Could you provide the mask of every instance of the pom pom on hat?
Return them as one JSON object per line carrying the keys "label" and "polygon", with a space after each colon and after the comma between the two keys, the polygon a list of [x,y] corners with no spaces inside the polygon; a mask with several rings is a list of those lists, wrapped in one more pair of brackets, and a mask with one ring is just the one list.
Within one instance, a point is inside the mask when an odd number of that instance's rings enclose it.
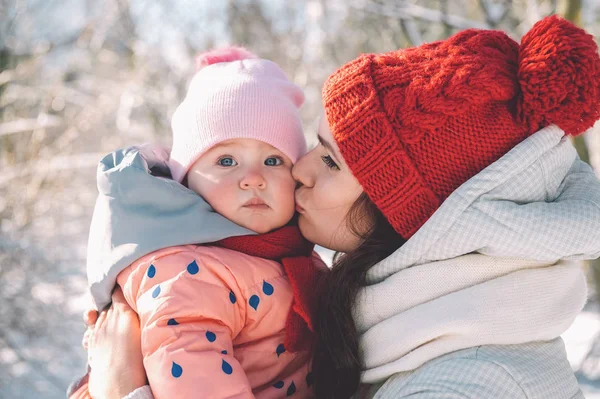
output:
{"label": "pom pom on hat", "polygon": [[248,59],[257,59],[257,56],[248,50],[242,47],[230,46],[212,50],[198,54],[195,59],[195,64],[196,72],[207,66],[219,63]]}
{"label": "pom pom on hat", "polygon": [[592,36],[561,17],[551,16],[539,21],[522,39],[520,48],[518,77],[522,93],[519,103],[520,116],[528,125],[532,133],[549,124],[556,124],[568,134],[577,135],[592,127],[595,121],[600,118],[600,61],[597,46]]}

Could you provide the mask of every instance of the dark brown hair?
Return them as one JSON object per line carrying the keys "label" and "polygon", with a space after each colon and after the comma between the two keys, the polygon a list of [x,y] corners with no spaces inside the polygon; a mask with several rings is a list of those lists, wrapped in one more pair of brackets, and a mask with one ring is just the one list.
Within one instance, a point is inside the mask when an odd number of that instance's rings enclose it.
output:
{"label": "dark brown hair", "polygon": [[393,228],[381,212],[371,201],[364,192],[355,202],[348,213],[346,220],[348,228],[361,239],[361,244],[353,252],[335,255],[332,270],[319,286],[318,304],[315,325],[317,338],[314,354],[312,372],[316,397],[320,399],[349,398],[356,392],[359,386],[362,363],[359,357],[359,336],[354,323],[352,312],[358,291],[364,284],[367,271],[374,265],[388,256],[406,242]]}

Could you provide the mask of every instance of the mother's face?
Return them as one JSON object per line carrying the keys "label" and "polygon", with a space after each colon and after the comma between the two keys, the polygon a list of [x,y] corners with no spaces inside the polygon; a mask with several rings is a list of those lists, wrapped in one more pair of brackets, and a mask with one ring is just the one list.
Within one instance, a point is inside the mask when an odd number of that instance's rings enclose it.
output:
{"label": "mother's face", "polygon": [[350,208],[364,190],[362,188],[345,163],[333,138],[325,117],[323,117],[318,131],[319,145],[307,153],[293,166],[292,173],[294,177],[301,185],[296,191],[295,197],[299,216],[299,227],[303,235],[311,242],[336,251],[348,252],[356,248],[360,241],[347,226],[346,217]]}

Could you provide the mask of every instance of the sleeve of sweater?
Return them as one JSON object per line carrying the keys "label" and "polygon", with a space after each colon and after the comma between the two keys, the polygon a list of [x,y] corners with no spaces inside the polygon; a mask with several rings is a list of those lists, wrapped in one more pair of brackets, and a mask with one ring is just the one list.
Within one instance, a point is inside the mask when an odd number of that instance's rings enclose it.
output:
{"label": "sleeve of sweater", "polygon": [[254,398],[252,390],[245,372],[233,354],[233,340],[243,328],[246,309],[242,291],[227,267],[214,258],[203,253],[195,246],[169,248],[156,252],[137,261],[118,276],[118,282],[123,288],[125,297],[139,315],[142,332],[142,350],[144,366],[154,399],[213,397],[242,398]]}
{"label": "sleeve of sweater", "polygon": [[515,378],[502,366],[491,361],[472,358],[457,358],[435,363],[431,365],[425,365],[408,376],[403,373],[390,377],[375,394],[372,398],[381,399],[398,399],[402,398],[419,399],[466,399],[497,398],[528,399],[528,396]]}

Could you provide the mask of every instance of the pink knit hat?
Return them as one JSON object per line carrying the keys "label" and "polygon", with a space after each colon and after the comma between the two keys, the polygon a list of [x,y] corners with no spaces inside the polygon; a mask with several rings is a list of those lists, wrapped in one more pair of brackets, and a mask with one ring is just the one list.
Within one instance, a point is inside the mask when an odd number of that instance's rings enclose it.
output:
{"label": "pink knit hat", "polygon": [[200,156],[215,145],[226,140],[239,138],[256,139],[271,145],[285,154],[295,163],[306,151],[306,142],[303,132],[299,109],[305,99],[301,89],[289,80],[279,66],[271,61],[258,58],[243,48],[229,47],[201,54],[197,59],[197,72],[191,82],[186,96],[173,115],[172,120],[173,142],[169,165],[174,179],[181,182],[191,167]]}

